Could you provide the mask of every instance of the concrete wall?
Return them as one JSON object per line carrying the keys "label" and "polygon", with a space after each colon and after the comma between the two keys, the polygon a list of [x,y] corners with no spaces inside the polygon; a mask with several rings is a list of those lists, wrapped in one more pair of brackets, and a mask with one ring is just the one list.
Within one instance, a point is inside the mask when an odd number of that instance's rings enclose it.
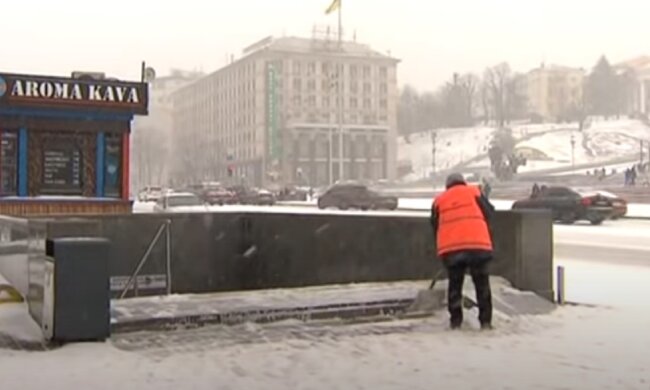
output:
{"label": "concrete wall", "polygon": [[[107,237],[112,241],[110,272],[115,280],[131,275],[160,227],[171,220],[171,261],[172,291],[176,293],[192,293],[360,282],[429,279],[441,265],[434,257],[434,243],[428,219],[423,217],[323,215],[260,213],[224,213],[194,214],[141,214],[118,216],[99,216],[92,219],[46,221],[48,237],[69,236],[78,232]],[[492,265],[492,272],[509,280],[518,288],[532,290],[550,299],[552,295],[552,226],[550,216],[545,213],[515,212],[498,212],[494,226],[495,244],[495,260]],[[163,233],[140,274],[160,277],[166,274],[166,241]],[[143,280],[138,294],[158,294],[165,291],[165,286]],[[4,259],[0,258],[0,274]]]}

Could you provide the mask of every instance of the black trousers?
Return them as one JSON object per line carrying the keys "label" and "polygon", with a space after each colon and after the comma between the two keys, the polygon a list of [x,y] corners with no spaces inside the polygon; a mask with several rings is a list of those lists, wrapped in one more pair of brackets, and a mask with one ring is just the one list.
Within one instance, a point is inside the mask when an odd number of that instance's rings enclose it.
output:
{"label": "black trousers", "polygon": [[490,258],[467,256],[451,261],[444,261],[448,274],[449,283],[448,288],[448,308],[450,315],[450,322],[452,326],[459,326],[463,320],[463,299],[462,294],[464,278],[468,268],[475,287],[477,304],[479,308],[479,320],[481,324],[491,324],[492,318],[492,302],[488,266]]}

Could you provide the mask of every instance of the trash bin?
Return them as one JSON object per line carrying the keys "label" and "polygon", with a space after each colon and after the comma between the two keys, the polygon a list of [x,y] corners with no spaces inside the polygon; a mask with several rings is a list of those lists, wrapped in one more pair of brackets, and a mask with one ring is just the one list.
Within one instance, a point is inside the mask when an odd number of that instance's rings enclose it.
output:
{"label": "trash bin", "polygon": [[46,240],[46,254],[50,259],[45,268],[44,305],[43,309],[44,315],[42,326],[45,336],[49,340],[59,342],[102,341],[110,337],[110,296],[109,273],[110,243],[107,239],[78,237]]}

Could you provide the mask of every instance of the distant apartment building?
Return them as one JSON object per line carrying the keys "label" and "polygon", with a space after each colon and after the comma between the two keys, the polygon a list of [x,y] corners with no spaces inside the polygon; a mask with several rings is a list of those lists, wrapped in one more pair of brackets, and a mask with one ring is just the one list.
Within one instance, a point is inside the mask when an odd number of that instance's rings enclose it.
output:
{"label": "distant apartment building", "polygon": [[629,114],[641,114],[647,117],[650,112],[650,56],[641,56],[615,65],[615,68],[618,70],[619,74],[624,73],[627,75],[627,79],[630,83],[627,88],[628,94],[625,98],[626,108]]}
{"label": "distant apartment building", "polygon": [[170,154],[173,150],[171,142],[172,138],[172,93],[178,89],[205,75],[200,72],[173,69],[169,75],[157,78],[149,83],[149,116],[137,117],[133,124],[134,130],[132,139],[131,180],[132,188],[137,190],[147,185],[160,185],[167,184],[171,174],[172,165]]}
{"label": "distant apartment building", "polygon": [[540,116],[543,120],[552,121],[566,119],[581,109],[583,104],[583,97],[585,78],[585,70],[580,68],[573,68],[561,66],[543,64],[538,68],[531,70],[526,76],[525,89],[528,102],[528,110],[530,114]]}
{"label": "distant apartment building", "polygon": [[219,70],[173,93],[174,143],[179,177],[187,181],[207,180],[238,181],[259,185],[271,182],[307,185],[323,185],[340,180],[366,180],[393,179],[396,174],[397,105],[398,97],[396,69],[398,60],[373,50],[366,45],[349,41],[339,42],[326,36],[309,39],[292,37],[267,38],[245,49],[242,57]]}

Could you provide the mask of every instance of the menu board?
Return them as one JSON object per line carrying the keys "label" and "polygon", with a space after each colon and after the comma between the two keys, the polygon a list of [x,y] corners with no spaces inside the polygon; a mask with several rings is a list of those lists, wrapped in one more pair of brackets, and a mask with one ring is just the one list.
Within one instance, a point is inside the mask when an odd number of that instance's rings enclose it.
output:
{"label": "menu board", "polygon": [[6,131],[1,133],[0,150],[0,195],[7,196],[17,195],[17,153],[18,145],[16,132]]}
{"label": "menu board", "polygon": [[46,147],[43,151],[43,179],[42,188],[43,192],[51,193],[74,194],[82,194],[82,172],[81,151],[74,145],[53,145]]}

